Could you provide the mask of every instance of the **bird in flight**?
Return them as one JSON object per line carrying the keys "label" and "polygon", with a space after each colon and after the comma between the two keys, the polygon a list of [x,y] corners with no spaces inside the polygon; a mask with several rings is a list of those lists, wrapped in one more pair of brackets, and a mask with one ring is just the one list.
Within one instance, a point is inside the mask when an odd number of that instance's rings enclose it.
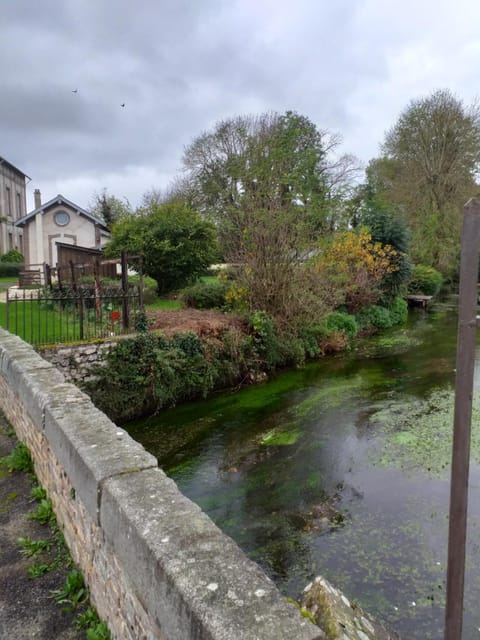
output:
{"label": "bird in flight", "polygon": [[125,108],[125,103],[122,103],[120,106],[123,108],[124,106]]}
{"label": "bird in flight", "polygon": [[76,90],[72,90],[73,93],[78,93],[78,89],[74,89]]}

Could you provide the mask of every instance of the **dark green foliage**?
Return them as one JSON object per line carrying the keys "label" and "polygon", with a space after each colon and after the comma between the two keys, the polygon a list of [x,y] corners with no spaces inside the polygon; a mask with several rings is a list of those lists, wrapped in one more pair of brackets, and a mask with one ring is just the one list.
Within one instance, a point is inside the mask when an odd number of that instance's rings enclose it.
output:
{"label": "dark green foliage", "polygon": [[67,574],[63,588],[52,591],[52,597],[56,603],[63,606],[66,610],[70,611],[77,608],[88,600],[89,594],[88,590],[85,586],[82,573],[78,569],[74,568]]}
{"label": "dark green foliage", "polygon": [[257,311],[252,314],[251,321],[253,333],[253,338],[255,347],[264,364],[266,370],[271,370],[282,364],[283,358],[281,341],[277,334],[273,320],[269,317],[267,313],[263,311]]}
{"label": "dark green foliage", "polygon": [[387,301],[398,295],[412,274],[412,265],[408,254],[409,250],[409,231],[403,217],[399,214],[393,214],[389,211],[381,210],[367,202],[366,210],[363,214],[362,221],[369,229],[373,241],[392,246],[397,253],[392,263],[396,270],[386,275],[381,284],[383,298]]}
{"label": "dark green foliage", "polygon": [[429,295],[434,296],[438,294],[441,288],[443,281],[442,274],[433,268],[425,265],[417,264],[414,268],[412,278],[409,284],[408,289],[409,293],[414,294]]}
{"label": "dark green foliage", "polygon": [[51,500],[48,498],[43,498],[38,503],[36,511],[32,513],[27,516],[31,519],[36,520],[42,524],[52,524],[56,520]]}
{"label": "dark green foliage", "polygon": [[191,307],[199,309],[210,309],[215,308],[222,309],[225,305],[225,296],[231,284],[219,280],[212,282],[198,282],[190,287],[184,289],[181,293],[181,298],[187,307]]}
{"label": "dark green foliage", "polygon": [[322,352],[321,345],[322,341],[328,336],[329,331],[325,324],[313,324],[302,328],[299,335],[302,342],[306,358],[312,359],[320,356]]}
{"label": "dark green foliage", "polygon": [[0,257],[0,262],[10,264],[18,264],[22,265],[25,261],[23,254],[16,249],[11,249]]}
{"label": "dark green foliage", "polygon": [[10,472],[17,471],[23,471],[28,473],[33,472],[33,462],[29,451],[25,444],[21,442],[19,442],[8,456],[1,459],[2,464],[4,464]]}
{"label": "dark green foliage", "polygon": [[111,635],[105,622],[101,621],[96,611],[93,607],[88,607],[85,611],[77,615],[75,621],[75,626],[79,629],[86,629],[86,636],[87,640],[110,640]]}
{"label": "dark green foliage", "polygon": [[24,266],[23,264],[15,263],[8,263],[0,261],[0,277],[7,277],[18,278],[20,270],[23,270]]}
{"label": "dark green foliage", "polygon": [[365,308],[357,315],[359,325],[363,328],[387,329],[391,327],[393,323],[389,310],[384,307],[376,305],[372,305]]}
{"label": "dark green foliage", "polygon": [[[161,205],[153,203],[146,209],[140,210],[134,215],[123,218],[113,226],[111,239],[106,249],[107,255],[118,256],[123,249],[130,255],[143,255],[142,267],[144,272],[156,281],[158,293],[166,293],[189,284],[205,272],[216,257],[215,228],[203,219],[191,208],[178,202],[173,202]],[[140,267],[138,261],[132,259],[132,265],[136,268]]]}
{"label": "dark green foliage", "polygon": [[404,324],[406,322],[408,315],[408,307],[407,303],[404,299],[399,297],[395,297],[390,305],[389,309],[392,325]]}
{"label": "dark green foliage", "polygon": [[[136,416],[157,411],[161,408],[175,405],[178,401],[205,395],[214,388],[219,379],[218,364],[215,358],[208,359],[197,336],[193,334],[179,334],[169,339],[149,333],[143,333],[131,339],[124,339],[105,355],[105,364],[94,371],[96,379],[84,384],[85,389],[91,396],[96,405],[117,421],[127,420]],[[217,360],[222,357],[217,353]]]}
{"label": "dark green foliage", "polygon": [[349,314],[344,312],[337,311],[328,315],[325,321],[325,326],[329,332],[337,332],[342,333],[351,339],[357,335],[359,328],[355,316]]}

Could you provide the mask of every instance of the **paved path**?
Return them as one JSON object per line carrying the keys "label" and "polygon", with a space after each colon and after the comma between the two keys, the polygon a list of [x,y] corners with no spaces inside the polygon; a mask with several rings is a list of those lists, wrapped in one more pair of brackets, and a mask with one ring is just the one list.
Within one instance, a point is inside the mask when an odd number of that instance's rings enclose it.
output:
{"label": "paved path", "polygon": [[[60,588],[64,583],[66,572],[65,568],[56,569],[40,577],[30,578],[27,573],[27,568],[34,562],[21,556],[17,542],[18,537],[29,537],[35,540],[47,539],[51,536],[48,527],[26,517],[36,508],[36,503],[30,496],[32,480],[23,472],[8,473],[4,466],[0,464],[0,638],[20,640],[85,640],[85,630],[76,630],[72,622],[72,614],[64,612],[50,597],[51,590]],[[0,456],[8,455],[15,444],[15,439],[7,435],[8,425],[0,412]],[[45,562],[53,558],[44,558]]]}

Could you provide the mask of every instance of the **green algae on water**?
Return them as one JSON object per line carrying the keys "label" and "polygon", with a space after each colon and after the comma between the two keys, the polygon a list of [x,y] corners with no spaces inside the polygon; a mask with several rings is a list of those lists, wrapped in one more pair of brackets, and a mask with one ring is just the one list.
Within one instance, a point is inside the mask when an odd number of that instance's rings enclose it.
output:
{"label": "green algae on water", "polygon": [[296,427],[291,428],[287,430],[284,428],[275,429],[271,430],[262,436],[261,440],[261,444],[265,446],[286,446],[295,444],[302,434],[302,431]]}
{"label": "green algae on water", "polygon": [[[381,445],[372,452],[371,457],[373,463],[386,468],[400,468],[408,472],[420,473],[429,477],[446,477],[451,460],[454,405],[454,391],[449,390],[434,390],[427,398],[393,402],[387,407],[382,409],[371,417],[371,422],[383,437]],[[480,464],[480,398],[478,393],[474,398],[472,417],[471,460]]]}

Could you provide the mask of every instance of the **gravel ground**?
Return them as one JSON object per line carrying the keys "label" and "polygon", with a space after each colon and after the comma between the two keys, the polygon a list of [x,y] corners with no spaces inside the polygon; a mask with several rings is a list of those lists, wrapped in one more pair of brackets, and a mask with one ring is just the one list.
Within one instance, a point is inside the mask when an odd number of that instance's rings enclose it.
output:
{"label": "gravel ground", "polygon": [[[35,540],[53,539],[48,527],[28,518],[27,515],[36,510],[36,501],[31,498],[32,479],[24,472],[9,473],[4,465],[0,465],[0,638],[5,639],[70,640],[85,639],[85,631],[76,629],[73,624],[73,615],[64,611],[51,598],[51,590],[60,588],[63,584],[68,570],[65,566],[55,569],[40,577],[32,578],[27,574],[27,568],[35,562],[48,562],[54,559],[52,555],[35,560],[24,558],[17,543],[19,537],[29,537]],[[0,457],[8,455],[16,444],[15,438],[8,435],[8,424],[0,413]]]}

